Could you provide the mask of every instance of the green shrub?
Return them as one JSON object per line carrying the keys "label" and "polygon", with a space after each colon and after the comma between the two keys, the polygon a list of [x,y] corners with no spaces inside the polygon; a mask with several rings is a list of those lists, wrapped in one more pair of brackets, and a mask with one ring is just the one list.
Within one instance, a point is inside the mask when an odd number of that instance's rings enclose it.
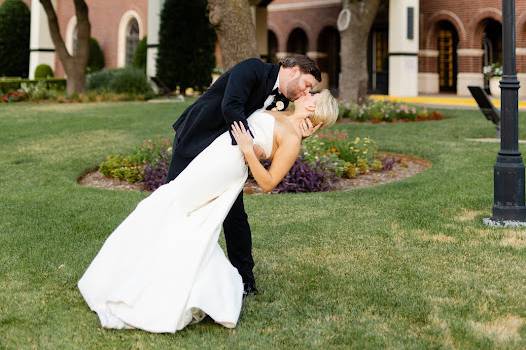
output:
{"label": "green shrub", "polygon": [[376,142],[367,137],[361,138],[357,136],[354,140],[350,140],[346,132],[330,131],[326,131],[316,135],[312,136],[304,140],[302,144],[302,157],[310,166],[318,165],[323,169],[339,177],[346,176],[351,178],[356,176],[356,172],[367,173],[371,167],[374,171],[378,168],[377,155],[378,148]]}
{"label": "green shrub", "polygon": [[129,67],[116,71],[115,75],[110,83],[110,90],[117,93],[127,93],[144,94],[148,94],[153,92],[144,72],[139,69]]}
{"label": "green shrub", "polygon": [[136,68],[129,67],[110,70],[104,70],[94,73],[88,75],[87,80],[87,89],[102,92],[126,93],[151,95],[153,92],[144,72]]}
{"label": "green shrub", "polygon": [[0,7],[0,76],[9,76],[28,77],[29,59],[30,20],[30,12],[25,3],[19,0],[6,0]]}
{"label": "green shrub", "polygon": [[90,38],[89,43],[89,56],[86,68],[86,73],[91,73],[99,71],[103,69],[105,65],[105,60],[103,52],[97,40],[93,38]]}
{"label": "green shrub", "polygon": [[109,155],[105,161],[101,163],[99,169],[102,174],[108,177],[115,178],[129,182],[134,183],[142,180],[142,164],[138,163],[134,161],[128,157],[117,155]]}
{"label": "green shrub", "polygon": [[88,74],[86,80],[86,90],[98,91],[102,92],[105,91],[109,91],[109,87],[110,83],[113,78],[115,70],[109,70],[105,69],[94,73]]}
{"label": "green shrub", "polygon": [[36,67],[35,72],[35,79],[49,78],[53,78],[54,77],[54,73],[52,68],[49,65],[45,64],[40,64]]}
{"label": "green shrub", "polygon": [[122,180],[132,183],[138,182],[144,180],[144,167],[148,164],[154,164],[166,154],[166,151],[170,149],[170,140],[165,140],[155,142],[151,140],[146,141],[129,155],[109,155],[99,166],[99,171],[105,176]]}
{"label": "green shrub", "polygon": [[133,67],[140,69],[145,72],[146,72],[147,59],[147,37],[144,37],[138,44],[138,45],[134,54],[133,61]]}

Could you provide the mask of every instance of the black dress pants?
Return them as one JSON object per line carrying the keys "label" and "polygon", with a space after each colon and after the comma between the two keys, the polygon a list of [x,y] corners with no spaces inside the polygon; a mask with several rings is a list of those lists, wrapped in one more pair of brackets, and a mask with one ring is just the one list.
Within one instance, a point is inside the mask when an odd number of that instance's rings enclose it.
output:
{"label": "black dress pants", "polygon": [[[244,283],[255,284],[253,272],[254,263],[252,255],[252,248],[251,233],[247,215],[244,208],[243,197],[243,191],[238,196],[224,221],[223,226],[227,248],[228,257],[233,266],[236,267],[242,278]],[[176,178],[188,165],[194,159],[183,157],[173,152],[168,174],[165,183],[169,182]],[[173,149],[175,149],[175,139]]]}

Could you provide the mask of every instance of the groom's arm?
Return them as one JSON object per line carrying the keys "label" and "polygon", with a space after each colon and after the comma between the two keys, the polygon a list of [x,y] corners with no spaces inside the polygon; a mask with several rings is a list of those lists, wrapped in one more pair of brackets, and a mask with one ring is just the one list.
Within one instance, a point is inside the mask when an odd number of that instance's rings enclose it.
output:
{"label": "groom's arm", "polygon": [[256,84],[263,83],[260,77],[263,70],[263,62],[256,58],[246,60],[233,67],[230,73],[221,105],[223,115],[229,130],[233,145],[237,144],[232,134],[231,125],[236,121],[241,122],[250,133],[253,136],[247,122],[248,117],[245,113],[245,107],[252,90]]}

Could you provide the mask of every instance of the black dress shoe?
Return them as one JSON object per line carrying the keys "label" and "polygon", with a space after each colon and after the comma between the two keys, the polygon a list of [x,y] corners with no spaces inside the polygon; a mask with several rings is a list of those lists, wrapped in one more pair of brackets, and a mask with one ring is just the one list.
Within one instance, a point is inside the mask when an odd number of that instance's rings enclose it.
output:
{"label": "black dress shoe", "polygon": [[258,294],[258,291],[254,283],[244,283],[244,289],[243,296],[254,295]]}

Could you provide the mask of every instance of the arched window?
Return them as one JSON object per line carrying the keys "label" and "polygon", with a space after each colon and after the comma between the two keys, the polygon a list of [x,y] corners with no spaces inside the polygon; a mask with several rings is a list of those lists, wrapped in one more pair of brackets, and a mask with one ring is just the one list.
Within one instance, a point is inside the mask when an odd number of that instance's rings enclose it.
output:
{"label": "arched window", "polygon": [[305,55],[307,51],[308,47],[308,39],[306,33],[300,28],[296,28],[290,33],[287,44],[287,51],[290,53],[301,54]]}
{"label": "arched window", "polygon": [[139,42],[139,25],[137,19],[131,18],[128,24],[126,32],[126,46],[125,65],[131,65],[133,61],[134,54]]}
{"label": "arched window", "polygon": [[117,67],[123,67],[132,64],[134,54],[139,42],[139,39],[145,35],[145,30],[140,14],[133,10],[129,10],[123,14],[120,20],[118,30],[118,40],[117,63]]}

